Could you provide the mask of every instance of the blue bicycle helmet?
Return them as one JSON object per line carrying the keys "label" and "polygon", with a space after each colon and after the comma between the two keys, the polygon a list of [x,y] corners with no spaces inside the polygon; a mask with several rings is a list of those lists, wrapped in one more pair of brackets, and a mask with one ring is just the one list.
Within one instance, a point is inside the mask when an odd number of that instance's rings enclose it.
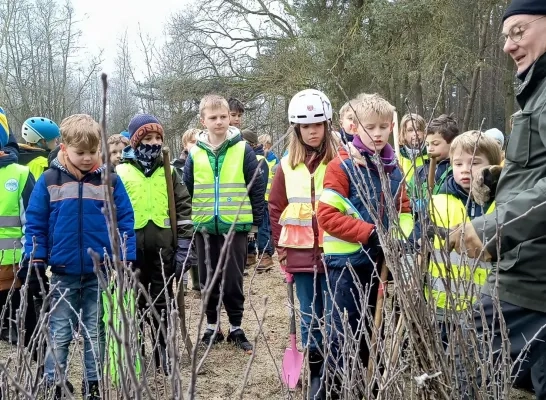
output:
{"label": "blue bicycle helmet", "polygon": [[57,138],[60,137],[60,130],[57,124],[51,120],[47,118],[43,117],[31,117],[24,122],[22,128],[22,135],[25,141],[29,143],[36,143],[43,139],[48,142]]}

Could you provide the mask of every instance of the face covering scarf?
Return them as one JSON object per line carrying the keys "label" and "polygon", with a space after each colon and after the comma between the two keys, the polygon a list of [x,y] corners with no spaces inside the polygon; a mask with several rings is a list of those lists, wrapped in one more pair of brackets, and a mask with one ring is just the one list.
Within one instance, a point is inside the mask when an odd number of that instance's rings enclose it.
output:
{"label": "face covering scarf", "polygon": [[140,143],[134,150],[135,156],[138,162],[141,164],[144,169],[145,173],[150,171],[155,161],[159,156],[161,152],[162,148],[162,144],[156,144],[152,145],[148,144],[144,144]]}

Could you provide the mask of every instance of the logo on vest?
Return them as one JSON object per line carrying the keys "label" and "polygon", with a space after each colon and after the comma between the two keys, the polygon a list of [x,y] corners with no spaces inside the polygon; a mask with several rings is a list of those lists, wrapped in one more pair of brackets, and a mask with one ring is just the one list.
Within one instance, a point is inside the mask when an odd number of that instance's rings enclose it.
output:
{"label": "logo on vest", "polygon": [[7,180],[4,186],[6,190],[10,192],[14,192],[18,190],[19,184],[19,182],[15,179],[12,178],[12,179]]}
{"label": "logo on vest", "polygon": [[231,202],[232,200],[231,196],[230,198],[229,196],[227,199],[228,202]]}

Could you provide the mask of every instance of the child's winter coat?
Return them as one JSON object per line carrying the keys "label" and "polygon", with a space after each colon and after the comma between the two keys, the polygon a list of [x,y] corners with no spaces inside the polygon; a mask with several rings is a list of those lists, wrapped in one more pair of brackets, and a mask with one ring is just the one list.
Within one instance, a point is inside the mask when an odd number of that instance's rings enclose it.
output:
{"label": "child's winter coat", "polygon": [[[57,158],[52,163],[51,168],[44,172],[36,184],[26,213],[27,221],[25,236],[25,254],[28,259],[33,251],[33,238],[36,242],[34,259],[44,261],[45,265],[50,265],[53,273],[69,275],[81,275],[94,273],[94,263],[87,249],[91,249],[100,255],[101,261],[105,250],[111,255],[111,247],[105,217],[102,212],[105,202],[105,189],[102,179],[104,165],[85,174],[79,179],[65,167]],[[133,261],[136,256],[136,248],[133,210],[124,186],[120,178],[115,174],[110,177],[117,214],[118,226],[121,235],[126,235],[126,259]]]}

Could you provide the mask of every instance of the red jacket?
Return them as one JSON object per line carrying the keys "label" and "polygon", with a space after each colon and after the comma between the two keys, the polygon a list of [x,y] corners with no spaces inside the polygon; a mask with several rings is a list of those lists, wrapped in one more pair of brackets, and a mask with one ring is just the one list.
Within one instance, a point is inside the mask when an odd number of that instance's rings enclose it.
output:
{"label": "red jacket", "polygon": [[[275,174],[269,199],[269,207],[270,219],[274,243],[278,248],[279,256],[285,251],[286,257],[286,271],[290,273],[314,273],[316,267],[318,273],[324,273],[324,266],[322,262],[322,250],[318,245],[318,223],[315,216],[313,216],[312,225],[315,238],[315,244],[313,249],[305,249],[283,248],[277,246],[279,240],[282,227],[279,223],[280,216],[288,205],[285,177],[281,164]],[[307,154],[305,163],[310,173],[314,172],[320,164],[322,158],[318,157],[313,158],[313,154]],[[312,200],[312,204],[315,204],[315,194],[313,188],[311,194]],[[288,182],[293,185],[298,182]]]}
{"label": "red jacket", "polygon": [[[321,202],[319,202],[317,217],[322,228],[331,235],[348,242],[359,242],[365,245],[368,241],[369,236],[374,229],[374,225],[343,214],[336,208]],[[339,156],[330,162],[327,167],[323,187],[334,190],[343,196],[349,199],[351,182],[341,166],[342,162],[350,157],[345,149],[339,149]],[[400,212],[407,213],[411,211],[409,198],[406,192],[405,185],[400,185],[401,189],[399,193],[400,207]]]}

